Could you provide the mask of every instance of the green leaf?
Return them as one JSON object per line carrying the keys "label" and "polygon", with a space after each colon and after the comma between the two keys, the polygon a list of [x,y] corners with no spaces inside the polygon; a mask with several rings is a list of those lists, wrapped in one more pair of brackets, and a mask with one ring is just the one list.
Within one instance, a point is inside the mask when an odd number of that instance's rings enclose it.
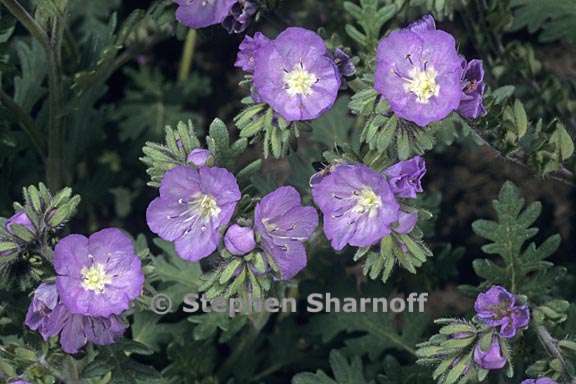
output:
{"label": "green leaf", "polygon": [[333,350],[330,354],[329,362],[333,372],[334,378],[333,380],[323,372],[319,370],[316,374],[310,373],[300,373],[293,377],[292,384],[367,384],[369,383],[364,376],[362,363],[359,357],[355,357],[350,361],[343,356],[339,351]]}
{"label": "green leaf", "polygon": [[503,285],[508,287],[514,292],[528,295],[535,294],[542,294],[552,286],[563,274],[563,268],[552,268],[552,265],[544,260],[553,254],[560,244],[560,237],[556,235],[550,237],[538,248],[535,243],[524,244],[537,233],[539,229],[530,227],[537,220],[542,208],[539,202],[532,203],[526,207],[517,187],[510,182],[506,182],[500,192],[498,199],[493,202],[497,215],[497,221],[478,220],[473,223],[472,228],[476,234],[492,242],[482,247],[483,251],[489,254],[499,255],[504,263],[500,266],[490,260],[475,260],[473,264],[476,273],[481,277],[487,280],[482,286],[495,285]]}
{"label": "green leaf", "polygon": [[550,138],[550,142],[554,145],[559,156],[560,160],[564,161],[570,158],[574,153],[574,143],[571,137],[563,124],[559,123]]}
{"label": "green leaf", "polygon": [[310,329],[313,334],[318,334],[322,337],[322,341],[326,343],[332,340],[342,333],[346,334],[344,351],[351,354],[358,355],[368,354],[371,360],[376,360],[385,350],[395,349],[415,354],[415,346],[428,324],[428,319],[426,315],[416,313],[410,314],[410,321],[405,323],[403,327],[399,327],[394,321],[393,313],[377,312],[369,311],[364,312],[350,313],[339,312],[314,316],[311,320]]}

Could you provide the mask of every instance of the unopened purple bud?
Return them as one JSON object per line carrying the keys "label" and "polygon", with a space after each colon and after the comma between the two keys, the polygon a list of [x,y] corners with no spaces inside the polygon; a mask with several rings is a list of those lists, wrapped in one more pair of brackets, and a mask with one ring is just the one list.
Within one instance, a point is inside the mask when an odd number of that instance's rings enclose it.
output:
{"label": "unopened purple bud", "polygon": [[254,249],[256,245],[254,233],[253,229],[248,227],[244,227],[234,224],[227,230],[224,240],[226,248],[231,254],[239,256],[244,255],[250,252]]}
{"label": "unopened purple bud", "polygon": [[411,232],[415,227],[418,220],[418,212],[407,213],[409,212],[399,211],[399,218],[397,223],[395,227],[391,227],[394,231],[400,234],[407,234]]}
{"label": "unopened purple bud", "polygon": [[34,231],[34,227],[31,221],[25,212],[17,212],[5,222],[5,228],[7,232],[12,234],[11,228],[13,224],[17,224],[25,226],[25,227],[31,231]]}
{"label": "unopened purple bud", "polygon": [[555,380],[545,377],[537,379],[527,379],[521,382],[523,383],[520,384],[558,384]]}
{"label": "unopened purple bud", "polygon": [[210,151],[202,148],[198,148],[191,151],[187,158],[187,162],[192,164],[198,167],[202,167],[207,165],[213,158],[213,157]]}
{"label": "unopened purple bud", "polygon": [[474,349],[474,360],[478,366],[484,369],[490,370],[494,370],[501,369],[506,365],[507,359],[503,356],[501,348],[498,337],[493,337],[492,342],[488,350],[483,351],[479,342]]}

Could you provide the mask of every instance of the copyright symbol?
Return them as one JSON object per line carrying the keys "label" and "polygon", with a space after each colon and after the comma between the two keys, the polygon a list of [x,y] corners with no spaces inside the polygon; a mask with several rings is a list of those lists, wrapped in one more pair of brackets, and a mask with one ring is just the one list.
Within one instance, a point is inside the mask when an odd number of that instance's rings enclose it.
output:
{"label": "copyright symbol", "polygon": [[157,314],[162,315],[166,314],[171,311],[172,307],[172,300],[167,295],[163,294],[158,294],[153,297],[152,298],[150,306],[152,311]]}

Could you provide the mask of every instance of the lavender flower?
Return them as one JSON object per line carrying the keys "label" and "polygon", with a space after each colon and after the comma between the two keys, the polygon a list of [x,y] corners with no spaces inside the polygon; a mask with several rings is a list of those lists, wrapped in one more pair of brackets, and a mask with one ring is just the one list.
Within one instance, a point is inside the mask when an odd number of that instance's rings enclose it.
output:
{"label": "lavender flower", "polygon": [[484,71],[482,61],[476,59],[466,63],[465,59],[462,63],[464,70],[461,88],[462,86],[463,93],[460,104],[457,111],[464,117],[470,119],[475,119],[486,114],[486,111],[483,105],[483,97],[485,89],[484,78]]}
{"label": "lavender flower", "polygon": [[496,335],[492,340],[491,344],[488,350],[484,351],[479,342],[476,346],[474,350],[474,360],[478,366],[484,369],[491,370],[495,370],[503,368],[507,364],[507,359],[503,356],[501,348],[498,337]]}
{"label": "lavender flower", "polygon": [[237,0],[174,0],[179,6],[176,12],[176,17],[179,22],[190,28],[201,28],[220,23],[224,20]]}
{"label": "lavender flower", "polygon": [[430,15],[406,28],[392,33],[380,41],[377,53],[377,61],[375,79],[375,88],[389,103],[392,110],[400,117],[413,122],[422,127],[446,117],[451,112],[458,108],[462,95],[461,82],[463,70],[461,64],[461,59],[457,53],[455,40],[451,35],[443,31],[435,29],[434,21]]}
{"label": "lavender flower", "polygon": [[225,246],[226,248],[231,254],[241,256],[239,255],[244,255],[250,252],[254,249],[256,245],[254,233],[253,229],[248,227],[243,227],[236,224],[232,224],[227,231],[224,238]]}
{"label": "lavender flower", "polygon": [[520,384],[558,384],[555,380],[545,377],[541,378],[535,379],[527,379],[521,382],[523,383]]}
{"label": "lavender flower", "polygon": [[342,250],[346,244],[361,247],[372,245],[391,233],[391,226],[400,219],[400,207],[385,176],[364,165],[358,164],[354,165],[339,165],[328,175],[312,186],[312,194],[314,201],[324,214],[324,232],[335,250]]}
{"label": "lavender flower", "polygon": [[230,33],[241,33],[245,31],[251,22],[258,9],[257,4],[252,0],[238,0],[232,7],[228,15],[224,19],[222,23],[223,27]]}
{"label": "lavender flower", "polygon": [[200,148],[195,148],[197,149],[192,150],[187,157],[187,163],[192,164],[197,167],[202,167],[207,165],[213,160],[213,156],[209,150]]}
{"label": "lavender flower", "polygon": [[16,213],[7,220],[4,225],[6,230],[8,233],[12,233],[11,228],[13,224],[17,224],[21,225],[25,227],[31,231],[34,231],[34,226],[29,218],[26,214],[25,212],[21,211]]}
{"label": "lavender flower", "polygon": [[487,292],[479,294],[475,303],[475,310],[479,319],[490,327],[500,327],[499,333],[503,338],[513,338],[519,330],[527,327],[530,320],[530,314],[528,306],[518,304],[516,297],[501,286],[493,286]]}
{"label": "lavender flower", "polygon": [[10,381],[9,384],[31,384],[30,382],[20,379],[19,379],[15,381]]}
{"label": "lavender flower", "polygon": [[418,219],[418,213],[416,212],[408,213],[410,212],[399,211],[399,218],[392,228],[393,231],[400,234],[405,234],[409,233],[413,230],[417,223]]}
{"label": "lavender flower", "polygon": [[421,156],[416,156],[411,159],[399,162],[385,170],[384,173],[388,178],[392,190],[396,196],[403,198],[416,198],[418,192],[423,192],[421,181],[426,172],[426,165],[424,160]]}
{"label": "lavender flower", "polygon": [[343,50],[339,48],[336,48],[332,56],[337,67],[341,75],[345,77],[350,77],[356,75],[356,67],[353,62],[350,56]]}
{"label": "lavender flower", "polygon": [[183,166],[179,166],[167,172],[162,180],[160,188],[160,196],[151,202],[147,210],[147,222],[150,229],[165,240],[175,242],[176,251],[181,258],[192,261],[197,261],[208,256],[215,251],[222,237],[220,230],[228,224],[233,214],[241,195],[238,185],[234,176],[225,169],[216,167],[195,169]]}
{"label": "lavender flower", "polygon": [[70,313],[91,316],[107,316],[120,313],[128,308],[131,302],[141,294],[144,278],[139,257],[135,253],[133,241],[119,229],[110,228],[94,233],[88,238],[81,235],[69,235],[59,241],[55,248],[54,267],[57,274],[56,285],[62,301]]}
{"label": "lavender flower", "polygon": [[255,55],[258,50],[270,42],[270,40],[263,34],[259,32],[256,32],[253,37],[246,35],[239,47],[239,50],[237,55],[237,59],[234,65],[239,68],[240,68],[246,72],[251,73],[254,71],[255,65]]}
{"label": "lavender flower", "polygon": [[255,223],[255,230],[262,248],[274,261],[280,272],[282,281],[290,279],[306,266],[307,262],[306,252],[303,242],[311,236],[318,224],[318,218],[316,210],[312,207],[302,207],[300,194],[292,187],[281,187],[265,196],[256,206],[254,219]]}
{"label": "lavender flower", "polygon": [[301,28],[288,28],[275,39],[256,50],[253,83],[258,97],[286,120],[291,121],[310,120],[318,117],[331,108],[337,97],[340,86],[341,77],[333,60],[329,56],[324,41],[314,32]]}
{"label": "lavender flower", "polygon": [[64,351],[71,354],[77,353],[88,341],[98,345],[104,345],[111,344],[121,337],[127,327],[119,316],[113,315],[106,317],[94,317],[71,313],[65,305],[60,302],[57,288],[55,284],[41,284],[35,291],[33,300],[27,312],[25,323],[30,329],[38,331],[44,339],[60,334],[60,343]]}
{"label": "lavender flower", "polygon": [[47,334],[47,318],[52,312],[58,303],[59,296],[55,284],[49,284],[43,283],[36,289],[31,303],[26,314],[25,325],[32,330],[38,331],[46,341],[47,337],[43,337]]}
{"label": "lavender flower", "polygon": [[119,315],[112,315],[108,317],[103,317],[87,316],[71,313],[64,304],[59,304],[48,317],[46,336],[51,337],[60,334],[60,343],[63,350],[67,353],[73,354],[78,352],[87,342],[91,342],[97,345],[107,345],[115,343],[124,333],[127,328],[127,326]]}

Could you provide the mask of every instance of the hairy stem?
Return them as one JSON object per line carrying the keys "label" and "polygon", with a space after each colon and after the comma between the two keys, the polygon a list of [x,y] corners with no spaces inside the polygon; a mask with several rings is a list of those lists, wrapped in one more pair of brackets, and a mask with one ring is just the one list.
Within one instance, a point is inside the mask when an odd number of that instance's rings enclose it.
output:
{"label": "hairy stem", "polygon": [[[525,163],[518,159],[509,155],[504,154],[491,144],[478,130],[471,126],[474,131],[476,135],[486,147],[490,149],[496,156],[501,158],[525,169],[531,172],[535,171]],[[572,172],[562,166],[561,169],[543,177],[549,178],[567,185],[572,187],[576,187],[576,183],[574,182],[575,176]]]}
{"label": "hairy stem", "polygon": [[0,103],[11,113],[14,118],[29,137],[33,145],[41,157],[44,162],[45,156],[44,141],[40,132],[37,128],[34,122],[30,116],[11,98],[3,91],[0,88]]}
{"label": "hairy stem", "polygon": [[570,374],[571,370],[569,364],[564,357],[558,346],[558,342],[549,332],[545,326],[541,325],[537,325],[536,330],[539,340],[546,349],[551,356],[559,361],[564,371],[564,374],[571,380],[570,383],[576,383],[576,377]]}
{"label": "hairy stem", "polygon": [[197,37],[197,33],[195,29],[190,29],[187,35],[184,45],[184,49],[180,65],[178,77],[179,82],[183,82],[187,80],[189,76],[194,55]]}

